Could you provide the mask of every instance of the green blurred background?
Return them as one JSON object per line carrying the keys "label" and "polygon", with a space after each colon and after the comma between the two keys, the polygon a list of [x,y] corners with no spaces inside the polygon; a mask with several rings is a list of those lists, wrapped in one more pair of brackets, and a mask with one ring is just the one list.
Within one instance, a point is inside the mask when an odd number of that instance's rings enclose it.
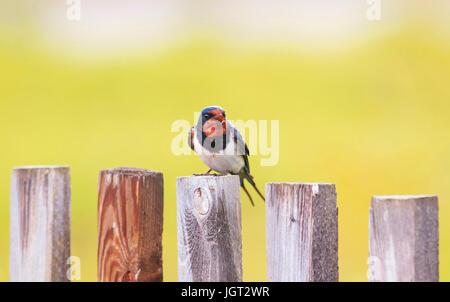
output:
{"label": "green blurred background", "polygon": [[[81,21],[69,21],[66,17],[66,1],[15,1],[0,2],[0,281],[8,281],[9,243],[9,189],[11,168],[23,165],[70,165],[72,180],[72,255],[80,257],[82,281],[96,281],[97,225],[97,179],[99,170],[119,166],[129,166],[163,171],[165,184],[163,249],[164,281],[177,281],[177,254],[175,177],[206,171],[198,156],[176,156],[171,153],[172,123],[176,120],[193,121],[193,113],[210,104],[222,105],[232,120],[280,120],[280,157],[277,166],[260,166],[261,156],[251,156],[250,163],[259,187],[271,181],[332,182],[337,185],[339,214],[339,260],[341,281],[366,281],[368,250],[368,209],[372,195],[408,194],[438,194],[440,202],[440,273],[442,281],[450,281],[450,206],[450,33],[448,1],[382,1],[381,21],[368,21],[366,17],[367,1],[194,1],[178,0],[169,4],[164,1],[81,1]],[[254,209],[242,194],[244,281],[266,281],[265,258],[265,225],[264,206],[260,201]]]}

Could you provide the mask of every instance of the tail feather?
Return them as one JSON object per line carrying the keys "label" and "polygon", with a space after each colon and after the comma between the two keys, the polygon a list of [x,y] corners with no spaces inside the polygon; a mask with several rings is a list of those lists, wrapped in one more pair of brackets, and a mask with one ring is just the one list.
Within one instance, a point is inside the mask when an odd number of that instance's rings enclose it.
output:
{"label": "tail feather", "polygon": [[255,190],[264,201],[265,201],[265,198],[261,192],[260,192],[255,183],[252,176],[248,173],[246,173],[243,169],[240,174],[239,172],[240,180],[240,182],[241,186],[249,198],[252,205],[254,206],[254,204],[253,200],[244,185],[244,178],[252,185]]}
{"label": "tail feather", "polygon": [[259,190],[257,187],[255,182],[254,181],[252,176],[248,174],[246,174],[246,178],[249,182],[254,188],[261,198],[265,201],[265,197],[263,195]]}
{"label": "tail feather", "polygon": [[253,200],[251,196],[245,187],[243,183],[242,182],[241,186],[243,189],[245,193],[246,193],[249,198],[252,205],[253,207],[254,205],[254,204]]}

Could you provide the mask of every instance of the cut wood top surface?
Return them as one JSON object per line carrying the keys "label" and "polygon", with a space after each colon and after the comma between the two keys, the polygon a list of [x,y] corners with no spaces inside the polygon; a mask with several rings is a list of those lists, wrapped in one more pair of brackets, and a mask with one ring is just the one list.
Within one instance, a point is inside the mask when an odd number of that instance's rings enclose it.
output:
{"label": "cut wood top surface", "polygon": [[285,185],[283,184],[290,185],[335,185],[332,183],[323,183],[305,182],[268,182],[270,183],[266,183],[266,185],[272,185],[270,184],[279,185]]}
{"label": "cut wood top surface", "polygon": [[425,200],[429,198],[437,198],[437,195],[402,195],[382,196],[378,196],[376,195],[372,198],[376,201],[384,200],[382,201],[389,200],[399,200],[397,201],[405,200],[409,200],[413,199],[418,200],[422,199]]}
{"label": "cut wood top surface", "polygon": [[33,169],[54,169],[65,168],[69,168],[69,166],[65,165],[37,165],[35,166],[22,166],[14,167],[13,170],[20,170],[24,169],[28,170]]}
{"label": "cut wood top surface", "polygon": [[231,177],[235,177],[237,175],[229,175],[215,174],[205,175],[201,174],[203,175],[197,175],[181,176],[176,178],[179,179],[209,179],[212,177],[227,178]]}
{"label": "cut wood top surface", "polygon": [[101,173],[114,174],[119,174],[131,176],[137,176],[137,177],[141,176],[145,176],[162,175],[162,172],[153,170],[142,169],[138,168],[128,167],[120,167],[116,168],[112,168],[104,170],[101,170]]}

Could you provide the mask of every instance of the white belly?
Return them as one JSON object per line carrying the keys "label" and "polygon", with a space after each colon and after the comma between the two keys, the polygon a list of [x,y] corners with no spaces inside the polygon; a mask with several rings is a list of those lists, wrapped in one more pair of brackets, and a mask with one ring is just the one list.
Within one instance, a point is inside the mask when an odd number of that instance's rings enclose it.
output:
{"label": "white belly", "polygon": [[200,157],[203,162],[210,168],[218,172],[223,174],[231,172],[234,173],[238,173],[244,167],[245,163],[242,155],[227,155],[230,154],[234,154],[230,150],[234,150],[234,143],[231,139],[225,150],[215,153],[213,153],[203,148],[197,139],[194,139],[194,148],[196,152]]}

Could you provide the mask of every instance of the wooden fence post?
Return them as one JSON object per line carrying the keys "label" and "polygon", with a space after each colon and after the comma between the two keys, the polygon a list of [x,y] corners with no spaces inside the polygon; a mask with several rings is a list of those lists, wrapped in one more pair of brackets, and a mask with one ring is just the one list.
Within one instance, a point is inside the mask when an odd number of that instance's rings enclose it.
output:
{"label": "wooden fence post", "polygon": [[439,281],[439,255],[438,202],[437,196],[373,196],[369,213],[369,271],[368,275],[369,281]]}
{"label": "wooden fence post", "polygon": [[335,185],[331,184],[311,183],[266,183],[266,233],[267,255],[267,275],[268,281],[291,281],[295,282],[338,281],[339,277],[338,262],[338,213],[336,205],[336,194]]}
{"label": "wooden fence post", "polygon": [[226,176],[194,176],[177,178],[177,213],[178,235],[178,269],[179,281],[199,281],[208,282],[231,281],[242,281],[242,264],[241,209],[239,177],[228,175]]}
{"label": "wooden fence post", "polygon": [[110,282],[123,281],[162,281],[163,277],[162,264],[163,197],[163,173],[155,171],[131,168],[114,168],[101,171],[99,177],[98,210],[98,281]]}
{"label": "wooden fence post", "polygon": [[10,218],[10,281],[17,282],[34,281],[32,282],[67,281],[70,276],[68,260],[70,256],[70,211],[71,201],[70,168],[63,166],[32,166],[14,168],[11,175]]}

